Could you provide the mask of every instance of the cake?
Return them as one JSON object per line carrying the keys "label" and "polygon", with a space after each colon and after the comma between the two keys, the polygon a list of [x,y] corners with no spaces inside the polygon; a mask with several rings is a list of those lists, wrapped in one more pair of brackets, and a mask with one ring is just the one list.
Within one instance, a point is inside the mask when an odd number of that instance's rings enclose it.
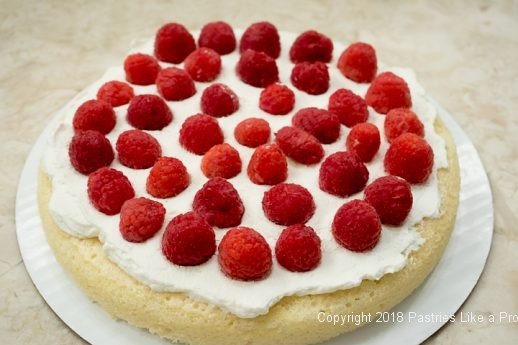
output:
{"label": "cake", "polygon": [[326,321],[328,316],[370,314],[391,309],[420,285],[437,264],[453,230],[459,195],[459,171],[454,141],[411,70],[378,65],[374,47],[360,41],[345,46],[312,29],[297,35],[281,32],[269,22],[259,22],[240,32],[224,22],[213,22],[194,34],[176,22],[162,26],[154,39],[135,45],[122,66],[109,69],[101,79],[89,86],[61,110],[62,121],[48,144],[39,178],[38,199],[45,233],[58,261],[67,270],[84,292],[112,315],[172,341],[193,344],[316,344],[366,324],[352,317],[337,325]]}

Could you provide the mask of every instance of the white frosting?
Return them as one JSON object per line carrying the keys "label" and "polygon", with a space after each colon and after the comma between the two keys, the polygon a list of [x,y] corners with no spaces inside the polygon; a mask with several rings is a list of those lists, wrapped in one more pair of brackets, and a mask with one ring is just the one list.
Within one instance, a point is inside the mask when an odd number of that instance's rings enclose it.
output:
{"label": "white frosting", "polygon": [[[423,239],[413,227],[425,217],[439,216],[440,200],[437,179],[437,169],[447,166],[445,143],[433,130],[437,111],[427,99],[412,70],[397,68],[379,70],[391,70],[406,80],[411,90],[413,109],[419,116],[425,127],[426,139],[433,149],[435,157],[433,172],[426,184],[412,186],[414,204],[409,216],[403,225],[396,228],[383,226],[381,239],[374,249],[365,253],[354,253],[339,246],[332,236],[330,229],[336,210],[350,199],[363,198],[361,192],[348,198],[340,198],[321,191],[318,186],[318,164],[308,167],[289,160],[288,182],[297,183],[306,187],[314,197],[317,211],[307,224],[315,229],[322,241],[322,261],[319,267],[307,273],[288,272],[274,261],[272,272],[266,279],[255,282],[244,282],[232,280],[221,273],[215,255],[205,264],[194,267],[177,266],[166,260],[161,251],[161,238],[166,224],[176,215],[190,211],[193,196],[207,180],[199,168],[201,157],[188,152],[179,145],[178,132],[186,117],[200,112],[200,96],[209,83],[196,83],[197,93],[189,99],[179,102],[167,102],[174,114],[173,122],[161,131],[149,131],[161,142],[163,155],[177,157],[187,166],[191,179],[191,186],[178,196],[163,200],[155,199],[146,193],[145,184],[149,169],[135,170],[122,166],[116,158],[111,166],[121,171],[130,179],[137,195],[159,200],[167,209],[166,220],[161,231],[148,241],[138,244],[125,241],[118,230],[119,217],[105,215],[97,211],[89,202],[86,190],[87,177],[76,172],[69,162],[68,145],[73,135],[72,119],[75,111],[83,101],[94,98],[99,86],[109,80],[125,80],[122,66],[108,69],[103,77],[77,96],[61,110],[63,119],[49,143],[44,159],[44,169],[52,181],[50,211],[57,224],[65,231],[77,237],[99,237],[106,255],[126,272],[141,282],[158,291],[179,291],[221,307],[241,317],[254,317],[268,312],[269,308],[284,296],[316,294],[351,288],[360,284],[363,279],[380,279],[384,274],[398,271],[404,267],[409,253],[421,246]],[[234,126],[247,117],[261,117],[267,119],[274,133],[283,126],[290,125],[292,115],[300,108],[312,106],[326,108],[330,94],[338,88],[347,88],[364,97],[368,85],[355,83],[343,77],[336,68],[336,59],[345,47],[335,42],[333,61],[329,64],[330,87],[327,93],[317,96],[310,96],[292,86],[289,77],[292,67],[288,57],[289,48],[296,36],[292,34],[282,33],[282,55],[277,61],[280,73],[280,81],[290,86],[296,94],[295,110],[285,116],[273,116],[257,108],[260,90],[238,80],[234,69],[239,56],[237,52],[222,57],[223,69],[216,81],[226,84],[239,95],[240,109],[230,116],[218,119],[226,141],[239,151],[243,164],[243,171],[230,181],[238,191],[244,203],[245,211],[241,225],[251,227],[263,234],[273,250],[282,227],[271,222],[264,216],[261,206],[262,194],[270,187],[256,185],[250,182],[246,173],[246,167],[253,150],[238,144],[233,135]],[[382,161],[389,144],[384,140],[383,125],[385,117],[369,108],[369,121],[377,125],[381,132],[382,144],[373,161],[367,164],[370,174],[369,182],[385,174]],[[125,120],[127,105],[115,108],[118,123],[108,137],[113,146],[120,133],[131,128]],[[342,125],[340,138],[333,144],[324,146],[326,156],[333,152],[345,150],[345,140],[349,129]],[[152,54],[153,42],[148,40],[131,51]],[[155,86],[133,86],[136,94],[157,93]],[[217,242],[227,230],[216,229]]]}

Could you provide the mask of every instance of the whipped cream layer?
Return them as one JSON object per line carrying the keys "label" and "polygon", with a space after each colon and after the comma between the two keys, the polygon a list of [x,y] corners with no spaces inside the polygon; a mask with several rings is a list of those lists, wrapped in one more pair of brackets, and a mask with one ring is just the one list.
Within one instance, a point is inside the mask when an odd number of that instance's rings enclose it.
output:
{"label": "whipped cream layer", "polygon": [[[427,217],[440,216],[440,196],[436,170],[448,166],[444,140],[433,131],[437,111],[427,98],[411,69],[379,67],[379,72],[391,71],[404,78],[410,87],[414,110],[425,126],[425,138],[433,149],[435,158],[432,174],[426,184],[412,185],[413,207],[405,223],[398,227],[383,226],[380,241],[374,249],[363,253],[356,253],[339,246],[332,236],[331,225],[337,209],[349,200],[363,198],[363,191],[345,199],[323,192],[318,185],[319,164],[305,166],[288,159],[288,182],[300,184],[308,189],[314,197],[316,212],[307,223],[318,233],[322,242],[322,262],[314,271],[302,273],[289,272],[274,261],[271,274],[261,281],[245,282],[230,279],[220,271],[217,261],[217,253],[207,263],[193,267],[177,266],[168,261],[161,252],[161,238],[167,223],[178,214],[190,211],[194,195],[207,180],[200,168],[201,156],[194,155],[180,146],[178,138],[180,127],[187,117],[200,112],[200,98],[203,90],[212,83],[196,83],[197,92],[192,98],[178,102],[167,102],[174,115],[173,121],[161,131],[148,131],[161,143],[163,155],[179,158],[186,166],[191,178],[190,186],[178,196],[167,199],[156,199],[146,192],[145,183],[150,169],[136,170],[122,166],[116,158],[110,167],[120,170],[130,179],[137,196],[144,196],[161,202],[167,210],[165,222],[160,232],[144,243],[131,243],[124,240],[118,230],[119,215],[109,216],[97,211],[90,203],[87,194],[87,177],[76,172],[69,161],[68,146],[74,133],[72,121],[76,108],[85,101],[95,98],[98,88],[105,82],[112,80],[125,81],[124,69],[120,66],[108,70],[103,77],[79,94],[59,112],[63,119],[50,141],[44,157],[43,168],[52,181],[52,193],[49,209],[56,223],[65,231],[76,237],[98,237],[108,258],[134,278],[158,291],[184,292],[190,296],[220,307],[240,317],[248,318],[267,313],[270,307],[285,296],[317,294],[355,287],[365,279],[379,280],[383,275],[401,270],[405,265],[410,252],[419,248],[424,241],[414,226]],[[226,141],[239,151],[243,164],[243,172],[230,180],[241,196],[245,209],[241,225],[254,228],[264,236],[274,252],[276,241],[283,227],[270,222],[264,215],[261,205],[263,193],[271,187],[255,185],[247,178],[246,167],[254,150],[237,143],[233,135],[234,127],[247,117],[261,117],[268,121],[272,130],[270,141],[274,140],[274,133],[282,127],[291,124],[291,119],[297,110],[306,107],[327,108],[329,96],[339,88],[347,88],[364,97],[369,85],[356,83],[345,78],[336,67],[336,61],[345,46],[335,42],[332,60],[329,64],[330,88],[324,95],[312,96],[296,89],[290,82],[290,74],[293,66],[288,57],[289,50],[297,34],[281,33],[282,53],[277,60],[280,80],[294,91],[296,96],[295,110],[284,116],[273,116],[259,109],[258,102],[261,90],[241,82],[234,71],[240,54],[236,51],[222,57],[222,72],[214,82],[225,83],[239,96],[239,110],[230,116],[218,119]],[[369,122],[376,124],[381,134],[381,147],[372,162],[366,164],[370,174],[368,183],[384,175],[383,158],[388,147],[383,130],[384,117],[369,107]],[[116,107],[117,125],[107,136],[114,148],[119,133],[132,128],[125,119],[128,105]],[[342,125],[340,138],[334,144],[324,145],[325,155],[345,150],[345,140],[350,129]],[[153,40],[136,44],[131,52],[153,54]],[[158,94],[155,86],[133,86],[135,94]],[[218,243],[228,229],[215,229]],[[161,62],[162,67],[173,65]],[[241,31],[235,31],[239,40]]]}

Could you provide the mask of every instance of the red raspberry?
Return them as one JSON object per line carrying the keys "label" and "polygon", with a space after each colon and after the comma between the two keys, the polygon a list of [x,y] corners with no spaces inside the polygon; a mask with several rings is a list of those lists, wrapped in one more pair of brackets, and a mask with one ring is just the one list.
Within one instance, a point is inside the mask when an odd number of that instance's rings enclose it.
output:
{"label": "red raspberry", "polygon": [[236,126],[234,131],[234,135],[238,143],[245,146],[253,148],[265,144],[269,139],[271,130],[269,125],[267,121],[263,119],[257,118],[249,118],[242,121]]}
{"label": "red raspberry", "polygon": [[253,50],[246,50],[241,55],[236,67],[236,72],[241,80],[245,83],[255,87],[265,87],[279,80],[278,69],[275,61],[273,58],[262,52],[258,52]]}
{"label": "red raspberry", "polygon": [[361,97],[346,89],[339,89],[330,96],[328,106],[329,111],[337,115],[341,123],[348,127],[351,127],[359,123],[366,122],[369,115],[367,105],[365,101]]}
{"label": "red raspberry", "polygon": [[313,215],[315,211],[315,204],[312,196],[308,190],[300,185],[289,183],[282,183],[274,186],[265,193],[262,202],[263,211],[268,219],[276,224],[289,226],[289,225],[306,223]]}
{"label": "red raspberry", "polygon": [[329,144],[334,142],[338,139],[340,132],[340,121],[336,115],[326,110],[313,107],[300,109],[293,117],[292,124],[296,127],[301,128],[315,137],[323,144]]}
{"label": "red raspberry", "polygon": [[130,242],[143,242],[154,236],[159,231],[163,224],[166,210],[160,202],[155,201],[142,197],[127,200],[122,206],[120,213],[119,229],[124,239]]}
{"label": "red raspberry", "polygon": [[223,237],[218,247],[218,262],[223,273],[233,279],[246,281],[259,280],[265,278],[271,270],[272,264],[272,256],[270,247],[262,235],[250,228],[244,227],[237,227],[228,231]]}
{"label": "red raspberry", "polygon": [[355,153],[364,162],[370,162],[378,151],[380,146],[380,134],[378,128],[374,125],[370,123],[359,123],[354,126],[349,133],[346,140],[346,144],[347,150]]}
{"label": "red raspberry", "polygon": [[207,151],[203,157],[201,164],[201,169],[206,177],[210,178],[215,177],[220,177],[228,179],[237,175],[241,172],[242,164],[238,151],[229,144],[223,143],[225,144],[216,145]]}
{"label": "red raspberry", "polygon": [[277,83],[268,85],[260,94],[259,106],[262,110],[273,115],[284,115],[289,113],[293,109],[295,102],[295,96],[294,92],[284,85]]}
{"label": "red raspberry", "polygon": [[358,42],[352,44],[343,52],[339,58],[337,67],[345,77],[359,83],[367,83],[372,81],[376,74],[377,70],[377,62],[376,53],[373,47],[366,43]]}
{"label": "red raspberry", "polygon": [[214,254],[216,250],[216,246],[215,233],[211,226],[201,217],[194,212],[186,212],[188,213],[178,215],[171,220],[167,226],[162,238],[162,252],[167,259],[176,265],[187,266],[194,266],[202,264],[208,261]]}
{"label": "red raspberry", "polygon": [[375,209],[369,203],[359,200],[352,200],[339,208],[334,218],[332,226],[332,232],[337,242],[344,247],[352,251],[361,252],[369,250],[375,247],[379,240],[381,232],[381,223]]}
{"label": "red raspberry", "polygon": [[196,92],[195,85],[190,75],[184,70],[174,67],[170,67],[161,70],[158,74],[156,81],[157,88],[159,92],[166,100],[173,101],[179,101],[192,97]]}
{"label": "red raspberry", "polygon": [[424,137],[424,127],[422,123],[414,112],[409,109],[405,108],[397,108],[389,111],[386,116],[384,124],[385,135],[388,141],[391,142],[400,135],[404,133],[413,133],[421,137]]}
{"label": "red raspberry", "polygon": [[246,29],[241,38],[240,43],[240,52],[242,53],[249,49],[259,52],[263,52],[271,57],[275,59],[279,57],[281,48],[280,41],[280,37],[276,27],[272,24],[268,22],[259,22],[251,25]]}
{"label": "red raspberry", "polygon": [[332,57],[333,45],[332,41],[326,36],[314,30],[309,30],[299,35],[294,42],[290,50],[290,60],[295,63],[306,61],[311,62],[319,61],[329,63]]}
{"label": "red raspberry", "polygon": [[134,190],[128,178],[121,172],[112,168],[102,167],[97,170],[88,176],[87,189],[88,195],[91,202],[96,209],[101,212],[108,215],[114,215],[120,212],[121,208],[125,201],[134,197]]}
{"label": "red raspberry", "polygon": [[277,241],[275,249],[276,257],[279,264],[288,270],[294,272],[304,272],[312,270],[317,267],[321,259],[321,242],[319,237],[311,227],[300,224],[295,224],[283,230]]}
{"label": "red raspberry", "polygon": [[88,100],[78,107],[73,118],[73,126],[75,130],[95,130],[105,134],[109,133],[114,128],[116,121],[115,113],[110,105],[105,102],[97,100]]}
{"label": "red raspberry", "polygon": [[378,75],[372,82],[366,93],[365,100],[368,105],[375,109],[378,113],[385,114],[392,109],[399,108],[410,108],[412,104],[410,91],[406,82],[401,78],[390,72],[385,72]]}
{"label": "red raspberry", "polygon": [[366,187],[364,194],[365,201],[366,201],[375,208],[383,224],[398,226],[402,224],[407,217],[412,207],[413,201],[413,197],[409,183],[403,179],[393,176],[385,176],[380,178],[379,178]]}
{"label": "red raspberry", "polygon": [[233,30],[231,26],[225,22],[221,21],[207,23],[202,29],[199,36],[198,41],[198,45],[201,47],[207,47],[212,49],[222,55],[228,54],[234,51],[236,47],[236,39]]}
{"label": "red raspberry", "polygon": [[193,202],[193,210],[206,219],[209,224],[221,228],[225,228],[240,225],[244,211],[244,207],[241,199],[237,191],[230,182],[223,178],[219,177],[214,177],[204,184],[200,190],[195,194]]}
{"label": "red raspberry", "polygon": [[108,139],[101,132],[90,130],[85,131],[78,131],[73,137],[69,145],[69,155],[70,161],[75,170],[82,174],[87,175],[104,166],[109,166],[114,158],[114,152]]}
{"label": "red raspberry", "polygon": [[331,194],[342,197],[346,197],[361,191],[366,185],[369,175],[367,168],[356,154],[349,152],[336,152],[325,159],[320,168],[319,177],[319,183],[320,189]]}
{"label": "red raspberry", "polygon": [[167,198],[175,196],[179,194],[187,188],[190,182],[190,177],[185,167],[181,161],[175,158],[169,157],[160,157],[151,169],[147,178],[146,185],[146,189],[149,194],[157,198]]}
{"label": "red raspberry", "polygon": [[188,31],[183,25],[175,23],[168,23],[160,28],[156,35],[154,51],[157,58],[162,61],[178,64],[182,62],[196,47],[194,39]]}
{"label": "red raspberry", "polygon": [[124,165],[130,168],[137,169],[144,169],[152,167],[157,160],[161,155],[161,147],[158,141],[151,135],[140,130],[127,130],[119,135],[116,146],[119,161]]}
{"label": "red raspberry", "polygon": [[214,80],[221,73],[221,59],[219,54],[215,51],[209,48],[202,47],[194,51],[185,59],[184,66],[185,70],[195,81],[204,82],[208,82]]}
{"label": "red raspberry", "polygon": [[157,76],[161,68],[156,59],[152,56],[145,54],[138,53],[136,54],[132,54],[127,57],[124,62],[124,68],[127,81],[133,84],[140,85],[149,85],[154,84]]}
{"label": "red raspberry", "polygon": [[301,62],[296,64],[293,69],[291,75],[291,81],[296,88],[311,95],[319,95],[325,93],[329,87],[329,76],[327,64],[317,61],[312,63],[308,62]]}
{"label": "red raspberry", "polygon": [[204,113],[217,117],[222,117],[230,115],[235,112],[236,112],[239,107],[239,101],[237,95],[227,86],[216,82],[205,89],[201,97],[201,108]]}
{"label": "red raspberry", "polygon": [[187,150],[198,155],[204,155],[212,146],[223,143],[224,139],[222,131],[216,119],[210,115],[202,114],[196,114],[187,118],[181,127],[179,140],[181,145]]}
{"label": "red raspberry", "polygon": [[282,150],[287,156],[300,163],[309,165],[317,163],[324,157],[324,151],[320,142],[313,136],[300,128],[287,126],[280,129],[276,134],[276,142]]}
{"label": "red raspberry", "polygon": [[417,135],[412,133],[404,133],[394,140],[387,151],[384,160],[385,169],[389,174],[401,177],[413,184],[422,183],[426,181],[431,173],[433,167],[434,157],[433,150],[425,140]]}
{"label": "red raspberry", "polygon": [[105,102],[109,104],[114,107],[120,106],[129,103],[134,96],[134,92],[132,87],[126,83],[114,80],[107,82],[100,87],[97,93],[97,99]]}
{"label": "red raspberry", "polygon": [[250,159],[247,170],[247,173],[251,181],[256,184],[263,185],[272,185],[280,183],[286,180],[287,176],[287,163],[285,155],[277,145],[273,144],[265,144],[256,148]]}
{"label": "red raspberry", "polygon": [[145,95],[139,95],[133,98],[128,108],[127,115],[127,121],[134,127],[143,130],[160,130],[169,124],[173,118],[173,114],[164,100],[160,97],[156,95],[147,94]]}

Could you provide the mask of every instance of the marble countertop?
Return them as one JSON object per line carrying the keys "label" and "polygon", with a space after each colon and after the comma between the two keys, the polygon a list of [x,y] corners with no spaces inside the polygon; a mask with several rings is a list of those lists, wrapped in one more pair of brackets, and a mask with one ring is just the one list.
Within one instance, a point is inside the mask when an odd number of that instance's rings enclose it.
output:
{"label": "marble countertop", "polygon": [[[518,3],[511,1],[393,1],[285,1],[267,0],[247,2],[203,1],[146,1],[141,3],[126,1],[18,1],[0,0],[0,138],[1,145],[0,184],[0,344],[80,344],[85,343],[54,314],[37,292],[25,270],[16,241],[14,212],[17,183],[25,159],[37,137],[54,113],[79,91],[100,76],[106,68],[121,62],[133,39],[150,37],[162,23],[176,21],[196,30],[207,22],[218,19],[226,20],[235,27],[245,27],[254,21],[269,20],[283,30],[299,32],[310,28],[318,30],[339,41],[366,40],[376,47],[379,59],[389,65],[407,66],[415,69],[422,84],[455,118],[474,142],[486,167],[493,190],[495,207],[495,229],[491,252],[481,280],[460,310],[487,315],[503,311],[518,314],[518,172],[518,76]],[[448,324],[428,340],[428,344],[488,343],[518,344],[518,323],[456,323]]]}

